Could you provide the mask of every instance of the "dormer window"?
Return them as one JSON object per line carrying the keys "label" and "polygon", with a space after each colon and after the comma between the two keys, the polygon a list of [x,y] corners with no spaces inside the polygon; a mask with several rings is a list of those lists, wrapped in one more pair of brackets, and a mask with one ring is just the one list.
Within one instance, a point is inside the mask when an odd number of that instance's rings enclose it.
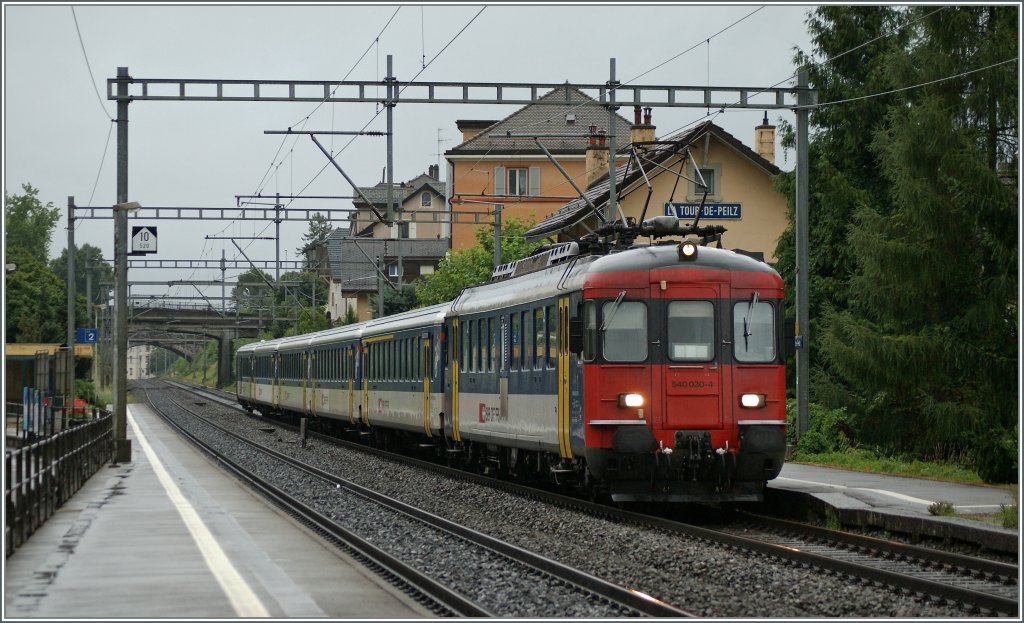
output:
{"label": "dormer window", "polygon": [[421,207],[427,207],[431,206],[432,201],[430,193],[428,191],[424,191],[421,195]]}

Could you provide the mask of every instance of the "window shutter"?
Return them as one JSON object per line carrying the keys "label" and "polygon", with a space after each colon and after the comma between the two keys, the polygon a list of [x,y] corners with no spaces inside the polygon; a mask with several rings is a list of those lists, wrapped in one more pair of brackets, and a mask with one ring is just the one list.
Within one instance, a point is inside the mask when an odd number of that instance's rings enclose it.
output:
{"label": "window shutter", "polygon": [[494,195],[505,195],[505,167],[499,167],[494,168]]}
{"label": "window shutter", "polygon": [[529,185],[529,196],[540,196],[540,167],[529,167],[529,177],[528,181]]}

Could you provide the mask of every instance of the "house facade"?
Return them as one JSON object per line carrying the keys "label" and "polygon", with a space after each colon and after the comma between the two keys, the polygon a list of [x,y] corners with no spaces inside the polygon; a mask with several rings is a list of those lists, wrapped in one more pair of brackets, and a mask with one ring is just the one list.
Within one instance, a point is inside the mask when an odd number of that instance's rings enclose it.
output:
{"label": "house facade", "polygon": [[[537,223],[579,195],[573,184],[582,190],[586,187],[588,161],[586,153],[589,133],[609,133],[610,114],[600,103],[574,87],[567,85],[555,89],[500,121],[457,120],[464,141],[444,154],[449,166],[450,207],[452,212],[451,245],[453,252],[476,245],[476,229],[493,227],[495,206],[500,206],[502,220],[515,219]],[[630,143],[630,123],[625,119],[615,114],[615,143],[618,148],[624,148]],[[591,162],[591,166],[607,171],[608,159],[603,162]],[[557,167],[545,153],[545,149],[558,163]]]}
{"label": "house facade", "polygon": [[[614,218],[631,217],[638,221],[658,215],[670,215],[692,224],[700,210],[700,225],[723,225],[727,230],[721,241],[723,247],[751,252],[770,263],[774,263],[776,243],[788,224],[786,198],[773,189],[773,179],[781,171],[774,163],[774,128],[766,121],[754,128],[752,149],[720,127],[709,122],[654,143],[654,127],[647,117],[644,124],[634,124],[629,161],[616,170],[616,192],[618,209],[611,211]],[[581,198],[573,199],[527,232],[528,240],[570,241],[591,232],[601,224],[594,207],[604,216],[608,211],[609,188],[608,175],[593,179],[585,194],[590,203]],[[591,146],[591,150],[600,152],[601,146]],[[708,189],[705,197],[702,181]]]}
{"label": "house facade", "polygon": [[351,308],[360,322],[373,318],[371,301],[382,288],[391,288],[388,284],[411,283],[423,275],[432,274],[448,250],[445,186],[439,179],[439,166],[431,165],[426,173],[391,186],[391,200],[396,207],[393,223],[384,223],[380,217],[387,214],[388,186],[385,182],[372,187],[359,187],[348,227],[335,229],[323,243],[307,250],[307,257],[321,258],[320,265],[326,265],[330,276],[329,294],[327,308],[333,321],[344,319]]}

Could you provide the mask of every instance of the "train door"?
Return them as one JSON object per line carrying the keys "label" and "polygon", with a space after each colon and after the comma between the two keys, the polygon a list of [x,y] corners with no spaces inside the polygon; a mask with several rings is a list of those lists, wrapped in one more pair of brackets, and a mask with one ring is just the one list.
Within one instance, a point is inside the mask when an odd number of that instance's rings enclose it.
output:
{"label": "train door", "polygon": [[275,352],[273,356],[273,377],[271,381],[271,401],[274,408],[279,408],[280,404],[281,385],[280,376],[280,353]]}
{"label": "train door", "polygon": [[317,359],[314,351],[305,352],[305,374],[304,407],[306,412],[316,416],[316,392],[317,376],[316,363]]}
{"label": "train door", "polygon": [[662,401],[662,427],[672,430],[717,430],[723,427],[722,403],[724,371],[722,357],[726,355],[718,346],[723,342],[723,315],[728,316],[728,310],[723,310],[722,286],[712,284],[695,286],[677,284],[664,286],[662,282],[653,285],[652,300],[660,298],[661,324],[659,332],[664,331],[664,352],[654,367],[662,369],[662,374],[656,376],[655,383],[661,385],[661,390],[656,392]]}
{"label": "train door", "polygon": [[257,373],[256,369],[257,361],[255,354],[251,354],[249,357],[249,363],[248,367],[249,377],[248,379],[249,383],[249,400],[255,402],[256,381]]}
{"label": "train door", "polygon": [[344,355],[346,363],[345,368],[345,376],[347,379],[347,401],[349,421],[351,425],[355,426],[355,394],[356,380],[358,377],[356,364],[357,360],[355,356],[356,346],[349,346],[344,348]]}
{"label": "train door", "polygon": [[569,340],[569,299],[567,295],[558,299],[557,328],[557,389],[558,401],[557,405],[559,450],[561,458],[566,459],[573,458],[570,440],[569,377],[570,373]]}
{"label": "train door", "polygon": [[424,432],[427,437],[432,437],[430,425],[430,415],[431,411],[430,404],[431,400],[430,381],[430,369],[431,357],[430,353],[431,339],[429,332],[423,332],[418,340],[413,340],[420,345],[419,362],[419,367],[422,379],[422,405]]}
{"label": "train door", "polygon": [[452,318],[451,331],[449,338],[450,348],[449,365],[451,376],[449,404],[450,408],[449,420],[451,428],[452,439],[457,442],[462,440],[459,430],[459,381],[461,352],[463,337],[460,332],[460,322],[458,318]]}

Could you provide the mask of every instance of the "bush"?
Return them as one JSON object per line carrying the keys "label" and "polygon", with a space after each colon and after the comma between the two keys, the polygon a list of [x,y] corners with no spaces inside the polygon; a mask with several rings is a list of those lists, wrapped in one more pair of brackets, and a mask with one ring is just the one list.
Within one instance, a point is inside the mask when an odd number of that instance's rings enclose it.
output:
{"label": "bush", "polygon": [[787,442],[795,444],[796,455],[823,454],[844,451],[853,447],[854,442],[852,430],[847,421],[845,408],[829,409],[814,403],[809,404],[808,429],[796,440],[797,431],[796,422],[796,400],[790,400],[787,404]]}
{"label": "bush", "polygon": [[84,379],[75,379],[75,395],[85,400],[88,404],[100,406],[98,400],[97,392],[92,381]]}
{"label": "bush", "polygon": [[991,430],[979,439],[972,452],[972,463],[981,478],[987,483],[1005,483],[1016,484],[1018,480],[1018,447],[1017,442],[1018,428],[1016,424],[1010,431]]}

